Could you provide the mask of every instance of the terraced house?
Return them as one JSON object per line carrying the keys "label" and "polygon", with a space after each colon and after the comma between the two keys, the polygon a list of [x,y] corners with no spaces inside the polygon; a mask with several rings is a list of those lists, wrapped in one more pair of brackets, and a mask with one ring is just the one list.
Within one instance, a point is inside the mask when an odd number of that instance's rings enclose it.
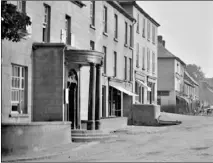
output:
{"label": "terraced house", "polygon": [[135,91],[139,96],[133,97],[133,103],[140,104],[157,104],[157,71],[158,73],[157,66],[157,58],[158,52],[157,48],[158,42],[157,43],[158,27],[161,25],[158,23],[147,13],[134,1],[120,1],[120,3],[125,10],[138,21],[134,24],[133,29],[134,44],[133,75],[133,86]]}

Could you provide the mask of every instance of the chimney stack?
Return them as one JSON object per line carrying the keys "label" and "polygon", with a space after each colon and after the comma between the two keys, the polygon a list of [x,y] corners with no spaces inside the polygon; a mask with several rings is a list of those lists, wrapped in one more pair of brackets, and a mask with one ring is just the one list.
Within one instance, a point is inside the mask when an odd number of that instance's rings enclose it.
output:
{"label": "chimney stack", "polygon": [[158,37],[158,42],[160,42],[161,43],[163,38],[160,34]]}
{"label": "chimney stack", "polygon": [[165,40],[163,40],[162,43],[163,47],[165,47]]}

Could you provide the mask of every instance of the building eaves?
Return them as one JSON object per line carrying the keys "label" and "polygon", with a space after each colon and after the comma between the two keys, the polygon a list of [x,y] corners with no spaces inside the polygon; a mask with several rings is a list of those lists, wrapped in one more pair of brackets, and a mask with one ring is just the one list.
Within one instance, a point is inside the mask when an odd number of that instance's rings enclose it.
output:
{"label": "building eaves", "polygon": [[135,19],[130,15],[127,13],[125,9],[122,8],[124,7],[122,7],[118,4],[113,1],[105,1],[107,2],[113,7],[116,9],[125,16],[132,21],[136,21],[136,19]]}
{"label": "building eaves", "polygon": [[161,25],[156,21],[146,12],[135,2],[137,1],[120,1],[119,0],[120,4],[124,4],[125,5],[126,4],[133,5],[147,18],[158,27]]}
{"label": "building eaves", "polygon": [[184,79],[186,79],[187,81],[187,76],[189,80],[190,79],[191,82],[198,86],[199,86],[199,85],[191,75],[190,77],[190,75],[186,70],[184,73]]}
{"label": "building eaves", "polygon": [[74,1],[70,0],[70,2],[71,2],[82,8],[83,7],[87,6],[81,1],[79,0],[78,1]]}

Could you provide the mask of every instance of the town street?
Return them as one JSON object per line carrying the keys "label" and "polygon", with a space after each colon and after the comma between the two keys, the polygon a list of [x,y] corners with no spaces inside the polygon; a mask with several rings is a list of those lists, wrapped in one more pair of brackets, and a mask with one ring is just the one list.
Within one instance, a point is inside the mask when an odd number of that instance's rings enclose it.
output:
{"label": "town street", "polygon": [[87,146],[73,150],[68,154],[52,157],[48,159],[36,160],[37,161],[84,161],[82,162],[91,161],[158,161],[213,161],[213,117],[195,116],[176,115],[170,114],[170,115],[179,120],[182,120],[182,124],[174,126],[153,127],[137,126],[130,126],[126,129],[121,130],[114,133],[118,137],[99,143],[93,143]]}

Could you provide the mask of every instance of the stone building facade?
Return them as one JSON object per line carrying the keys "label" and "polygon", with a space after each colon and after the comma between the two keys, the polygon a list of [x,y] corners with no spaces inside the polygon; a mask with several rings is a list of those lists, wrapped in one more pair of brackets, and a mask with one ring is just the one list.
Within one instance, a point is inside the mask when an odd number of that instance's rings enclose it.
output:
{"label": "stone building facade", "polygon": [[120,3],[125,10],[132,16],[137,20],[133,27],[134,46],[133,79],[133,89],[139,96],[133,97],[133,103],[138,104],[157,104],[157,79],[158,73],[157,60],[158,52],[157,47],[158,43],[157,40],[158,30],[159,24],[134,1],[120,1]]}

